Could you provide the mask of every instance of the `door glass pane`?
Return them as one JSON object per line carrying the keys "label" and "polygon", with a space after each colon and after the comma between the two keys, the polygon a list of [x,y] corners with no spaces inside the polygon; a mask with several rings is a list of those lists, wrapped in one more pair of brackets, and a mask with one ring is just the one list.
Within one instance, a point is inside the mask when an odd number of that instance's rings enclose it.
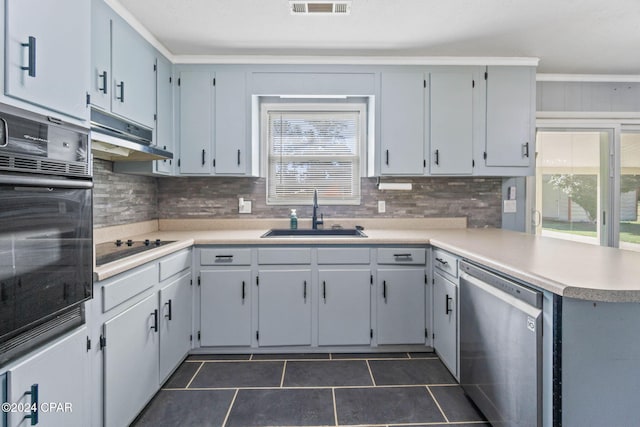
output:
{"label": "door glass pane", "polygon": [[608,132],[592,131],[538,131],[537,138],[538,153],[536,171],[536,208],[541,219],[541,226],[538,226],[536,232],[542,235],[600,245],[602,231],[600,225],[600,216],[602,200],[602,190],[601,151],[603,147],[607,147]]}
{"label": "door glass pane", "polygon": [[640,225],[639,216],[640,184],[640,132],[638,133],[621,133],[621,171],[619,203],[620,215],[619,248],[640,251]]}

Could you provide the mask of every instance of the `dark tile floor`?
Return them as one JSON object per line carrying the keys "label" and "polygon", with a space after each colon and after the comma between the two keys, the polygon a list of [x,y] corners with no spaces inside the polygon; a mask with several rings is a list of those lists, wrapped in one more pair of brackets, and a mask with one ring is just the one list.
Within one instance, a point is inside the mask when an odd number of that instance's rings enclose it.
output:
{"label": "dark tile floor", "polygon": [[193,426],[256,427],[279,426],[374,426],[378,427],[469,426],[477,427],[489,425],[478,411],[434,353],[378,353],[374,354],[296,354],[242,355],[191,355],[176,371],[136,420],[133,426]]}

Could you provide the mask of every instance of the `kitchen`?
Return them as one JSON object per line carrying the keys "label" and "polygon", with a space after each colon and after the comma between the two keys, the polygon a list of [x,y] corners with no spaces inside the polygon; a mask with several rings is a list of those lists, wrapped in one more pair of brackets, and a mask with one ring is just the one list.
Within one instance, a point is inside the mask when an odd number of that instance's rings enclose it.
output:
{"label": "kitchen", "polygon": [[[175,55],[149,32],[155,24],[131,2],[64,2],[69,25],[87,38],[54,33],[56,39],[27,32],[61,10],[54,8],[31,15],[31,8],[6,0],[2,20],[6,28],[3,104],[41,114],[53,129],[56,119],[72,125],[86,140],[91,126],[94,243],[148,239],[152,248],[156,238],[175,242],[95,269],[92,298],[73,303],[84,310],[85,324],[68,335],[68,340],[86,348],[73,363],[85,367],[74,393],[90,401],[73,418],[48,419],[41,410],[40,424],[117,425],[130,423],[184,358],[210,353],[361,352],[436,350],[446,365],[445,348],[422,330],[436,328],[436,288],[452,283],[459,298],[452,306],[447,292],[447,314],[462,304],[462,262],[471,261],[542,292],[542,329],[537,412],[531,425],[584,425],[606,419],[609,425],[629,425],[638,415],[629,399],[637,388],[625,373],[639,358],[631,326],[637,318],[636,254],[629,252],[494,232],[495,228],[527,230],[531,219],[526,178],[535,174],[533,137],[537,123],[559,117],[573,119],[588,117],[635,124],[638,108],[636,67],[624,63],[613,69],[575,55],[551,67],[553,55],[522,59],[519,49],[481,50],[481,56],[460,48],[418,54],[400,50],[390,57],[303,57],[304,50],[289,49],[266,60],[254,55],[226,57],[222,47],[215,57],[197,56],[198,46],[182,48],[196,57]],[[278,138],[265,131],[297,120],[299,106],[352,121],[359,137],[344,154],[351,172],[342,187],[358,191],[332,199],[334,189],[322,190],[322,180],[315,177],[312,186],[321,188],[317,211],[326,229],[364,227],[365,238],[310,237],[268,240],[259,237],[269,228],[288,229],[292,207],[297,210],[299,229],[311,228],[313,188],[306,187],[301,198],[285,174],[278,175]],[[365,332],[366,346],[356,339],[340,344],[322,345],[324,273],[368,271],[368,299],[358,336]],[[422,341],[397,338],[412,328],[391,329],[389,344],[384,344],[385,309],[393,281],[385,275],[421,271],[416,323]],[[294,276],[309,274],[303,289],[308,334],[291,344],[277,341],[295,335],[298,331],[284,332],[280,307],[261,304],[272,296],[254,280],[281,282],[283,271]],[[163,323],[180,310],[174,298],[163,299],[165,285],[177,283],[175,289],[202,288],[187,292],[190,340],[165,351],[184,349],[163,359]],[[225,324],[215,313],[225,313],[216,286],[220,276],[241,282],[244,308],[231,311],[243,343],[223,344],[216,325]],[[131,309],[148,303],[160,338],[138,353],[118,347],[117,333],[134,325]],[[112,135],[104,116],[122,118],[141,130],[150,129],[155,156],[173,152],[173,158],[141,157]],[[17,392],[19,369],[47,347],[35,346],[1,367],[8,373],[10,403]],[[447,368],[458,379],[463,370],[463,349],[455,350]],[[594,404],[606,399],[592,388],[619,390],[602,411]],[[145,358],[156,360],[148,384],[142,381]],[[126,361],[128,374],[121,383],[107,381]],[[609,77],[550,75],[557,72],[577,74],[628,74]],[[610,349],[587,358],[582,353],[591,347]],[[7,414],[10,425],[35,421]],[[588,329],[599,331],[600,344],[586,338]],[[305,17],[290,15],[291,2],[282,2],[286,19]],[[134,390],[128,378],[135,375],[144,390]],[[604,378],[585,378],[595,365]],[[51,46],[66,46],[56,57],[48,54]],[[61,395],[51,396],[41,389],[41,399],[58,401]],[[49,68],[63,73],[47,82]],[[43,367],[56,358],[42,353]],[[579,253],[580,259],[562,258],[559,254]],[[462,345],[453,329],[453,346]],[[59,333],[51,342],[66,342]],[[309,16],[312,20],[343,17]],[[437,276],[448,280],[435,286]],[[564,364],[557,359],[561,347]]]}

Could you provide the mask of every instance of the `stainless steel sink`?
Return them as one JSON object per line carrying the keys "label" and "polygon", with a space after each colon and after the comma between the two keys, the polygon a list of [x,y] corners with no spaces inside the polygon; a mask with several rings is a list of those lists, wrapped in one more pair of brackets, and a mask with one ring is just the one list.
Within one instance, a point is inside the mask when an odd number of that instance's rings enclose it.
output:
{"label": "stainless steel sink", "polygon": [[302,238],[315,237],[368,237],[361,230],[353,228],[355,229],[271,229],[261,236],[262,238],[289,237],[298,237]]}

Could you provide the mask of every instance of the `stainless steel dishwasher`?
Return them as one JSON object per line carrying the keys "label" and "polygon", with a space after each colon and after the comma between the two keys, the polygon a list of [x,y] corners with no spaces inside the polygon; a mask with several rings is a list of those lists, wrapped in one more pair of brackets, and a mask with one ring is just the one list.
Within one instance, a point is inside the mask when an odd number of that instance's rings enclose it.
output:
{"label": "stainless steel dishwasher", "polygon": [[493,426],[542,426],[542,397],[541,378],[542,356],[542,293],[467,262],[461,260],[460,297],[460,382],[465,392],[474,402]]}

